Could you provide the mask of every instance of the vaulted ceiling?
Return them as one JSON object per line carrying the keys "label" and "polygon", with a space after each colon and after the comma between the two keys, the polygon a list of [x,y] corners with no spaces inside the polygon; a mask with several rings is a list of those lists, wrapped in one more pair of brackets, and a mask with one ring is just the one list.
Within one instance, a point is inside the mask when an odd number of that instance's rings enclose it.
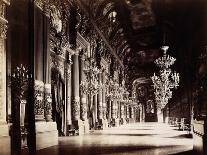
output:
{"label": "vaulted ceiling", "polygon": [[[170,46],[169,53],[173,56],[177,58],[176,66],[179,72],[183,72],[188,67],[189,70],[193,68],[191,65],[197,55],[193,49],[200,45],[203,47],[206,43],[206,35],[201,34],[205,31],[207,33],[205,26],[207,26],[206,18],[207,16],[207,2],[203,0],[130,0],[78,0],[88,13],[91,19],[103,35],[108,43],[112,50],[114,50],[120,60],[124,65],[125,70],[128,76],[128,82],[132,82],[136,79],[142,77],[149,77],[157,69],[154,64],[154,60],[160,56],[161,56],[162,52],[160,48],[164,43]],[[110,16],[112,12],[116,12],[115,21],[106,20]],[[183,67],[177,67],[181,65]],[[188,71],[187,74],[192,71]]]}

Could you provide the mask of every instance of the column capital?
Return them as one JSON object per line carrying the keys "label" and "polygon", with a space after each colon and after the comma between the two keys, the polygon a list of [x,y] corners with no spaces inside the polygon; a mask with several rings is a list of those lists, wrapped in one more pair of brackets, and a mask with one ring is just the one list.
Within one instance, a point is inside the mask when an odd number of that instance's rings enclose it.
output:
{"label": "column capital", "polygon": [[80,55],[82,50],[83,50],[83,48],[79,46],[79,47],[76,48],[74,52],[74,56],[75,55],[79,56]]}

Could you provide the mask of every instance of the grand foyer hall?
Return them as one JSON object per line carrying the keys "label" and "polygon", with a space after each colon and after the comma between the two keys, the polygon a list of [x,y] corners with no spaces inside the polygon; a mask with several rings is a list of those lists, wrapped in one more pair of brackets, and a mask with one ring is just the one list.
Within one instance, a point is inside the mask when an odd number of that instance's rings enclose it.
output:
{"label": "grand foyer hall", "polygon": [[0,0],[0,154],[5,155],[36,154],[34,155],[85,154],[180,154],[207,155],[207,0],[201,0],[57,0]]}
{"label": "grand foyer hall", "polygon": [[125,125],[119,127],[109,128],[105,130],[96,130],[87,135],[71,137],[61,137],[59,140],[59,144],[56,146],[44,149],[37,151],[37,155],[43,155],[47,154],[52,155],[65,155],[69,154],[76,155],[114,155],[159,155],[157,154],[164,155],[168,154],[181,155],[193,155],[193,141],[190,135],[185,131],[178,131],[177,128],[161,123],[134,123]]}

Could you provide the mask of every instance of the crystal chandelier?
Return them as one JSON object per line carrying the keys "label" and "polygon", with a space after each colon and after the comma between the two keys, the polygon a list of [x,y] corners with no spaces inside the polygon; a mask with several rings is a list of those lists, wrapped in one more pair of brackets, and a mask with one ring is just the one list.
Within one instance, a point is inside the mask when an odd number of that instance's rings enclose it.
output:
{"label": "crystal chandelier", "polygon": [[155,99],[157,103],[158,107],[163,108],[168,102],[171,97],[172,99],[172,93],[171,89],[174,88],[176,89],[179,85],[179,73],[173,72],[171,71],[170,66],[173,65],[176,60],[176,59],[166,54],[169,47],[167,46],[163,46],[162,49],[164,52],[163,56],[155,60],[155,64],[159,67],[160,67],[159,75],[157,77],[154,72],[154,74],[151,78],[154,86],[155,92]]}
{"label": "crystal chandelier", "polygon": [[97,94],[99,89],[101,89],[102,86],[103,85],[98,83],[98,75],[100,72],[100,71],[96,65],[95,67],[95,62],[92,60],[90,60],[91,62],[89,67],[85,67],[84,70],[85,73],[87,78],[85,79],[87,80],[81,81],[80,86],[80,90],[85,94],[89,94],[93,95]]}

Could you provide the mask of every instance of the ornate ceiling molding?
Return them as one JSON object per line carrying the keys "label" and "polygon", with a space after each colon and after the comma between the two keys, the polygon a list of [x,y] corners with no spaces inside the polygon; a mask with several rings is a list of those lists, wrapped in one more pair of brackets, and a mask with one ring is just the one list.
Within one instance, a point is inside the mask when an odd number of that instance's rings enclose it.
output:
{"label": "ornate ceiling molding", "polygon": [[[100,29],[96,23],[94,19],[90,18],[90,21],[96,31],[101,38],[104,42],[108,48],[110,53],[114,56],[122,68],[124,68],[123,62],[121,60],[114,49],[112,47],[105,36],[103,30],[100,30]],[[77,0],[77,2],[81,9],[83,9],[83,10],[89,18],[90,17],[91,17],[90,13],[87,7],[86,7],[87,5],[82,1],[84,0]],[[104,24],[106,24],[105,22]]]}

